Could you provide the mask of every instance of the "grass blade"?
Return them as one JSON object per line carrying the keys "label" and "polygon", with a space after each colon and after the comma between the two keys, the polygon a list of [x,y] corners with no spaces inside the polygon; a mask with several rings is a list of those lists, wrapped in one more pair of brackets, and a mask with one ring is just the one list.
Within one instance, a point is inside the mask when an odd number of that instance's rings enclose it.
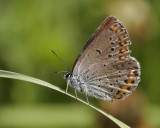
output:
{"label": "grass blade", "polygon": [[15,79],[20,80],[21,80],[33,83],[47,87],[55,90],[65,94],[75,99],[76,99],[81,102],[89,106],[99,112],[107,117],[117,124],[119,127],[124,128],[131,128],[125,124],[109,114],[98,108],[92,105],[91,105],[84,101],[72,95],[67,93],[63,90],[58,87],[51,84],[42,80],[32,77],[18,73],[8,71],[2,70],[0,70],[0,77],[7,78]]}

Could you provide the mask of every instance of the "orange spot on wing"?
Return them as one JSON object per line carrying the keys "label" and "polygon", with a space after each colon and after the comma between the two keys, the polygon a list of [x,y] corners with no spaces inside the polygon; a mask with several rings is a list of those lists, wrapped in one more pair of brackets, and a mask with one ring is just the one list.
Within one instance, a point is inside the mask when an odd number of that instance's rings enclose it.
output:
{"label": "orange spot on wing", "polygon": [[115,99],[121,99],[124,94],[124,92],[122,91],[120,91],[116,94]]}
{"label": "orange spot on wing", "polygon": [[118,29],[117,25],[114,24],[110,26],[110,29],[114,31],[117,31]]}
{"label": "orange spot on wing", "polygon": [[127,82],[129,83],[127,84],[134,84],[134,79],[133,78],[129,78]]}
{"label": "orange spot on wing", "polygon": [[121,61],[122,60],[125,60],[127,58],[124,56],[120,56]]}
{"label": "orange spot on wing", "polygon": [[121,47],[123,48],[119,51],[122,53],[126,52],[127,50],[128,52],[127,47]]}

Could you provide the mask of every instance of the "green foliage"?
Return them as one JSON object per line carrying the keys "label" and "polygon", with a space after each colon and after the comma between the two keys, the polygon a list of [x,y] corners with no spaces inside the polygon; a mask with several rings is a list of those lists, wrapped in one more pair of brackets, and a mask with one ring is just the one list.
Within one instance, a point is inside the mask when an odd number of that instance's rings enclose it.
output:
{"label": "green foliage", "polygon": [[[159,96],[159,88],[160,61],[159,57],[160,53],[159,49],[160,45],[159,41],[160,39],[159,33],[160,27],[160,0],[151,0],[145,1],[141,0],[137,1],[101,0],[66,0],[68,1],[60,0],[24,0],[0,0],[0,69],[18,72],[39,78],[55,85],[62,89],[65,89],[66,83],[60,74],[53,73],[56,71],[66,70],[64,65],[52,54],[51,49],[61,56],[71,70],[76,57],[90,36],[102,21],[109,15],[114,15],[122,21],[128,30],[132,44],[131,48],[133,57],[134,55],[140,62],[142,68],[141,81],[136,91],[140,92],[141,96],[137,99],[141,99],[143,104],[143,109],[147,106],[145,103],[159,106],[160,101]],[[50,104],[54,104],[64,103],[61,105],[68,103],[75,103],[75,101],[57,92],[53,93],[50,89],[44,88],[27,83],[9,79],[4,79],[0,78],[0,106],[7,105],[14,105],[21,106],[19,105]],[[153,126],[159,126],[159,122],[153,121]],[[151,114],[146,112],[142,117],[149,116]],[[126,112],[122,117],[127,117]],[[145,123],[150,121],[144,119]],[[133,95],[137,95],[134,92]],[[149,109],[153,108],[146,108]]]}

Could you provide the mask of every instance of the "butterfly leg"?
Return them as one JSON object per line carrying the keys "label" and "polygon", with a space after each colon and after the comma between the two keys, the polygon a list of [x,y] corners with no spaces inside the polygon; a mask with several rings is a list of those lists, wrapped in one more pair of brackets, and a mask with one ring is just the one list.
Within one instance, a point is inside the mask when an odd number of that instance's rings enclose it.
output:
{"label": "butterfly leg", "polygon": [[77,99],[77,92],[75,88],[75,93]]}
{"label": "butterfly leg", "polygon": [[87,86],[84,91],[85,91],[85,97],[88,104],[89,106],[89,102],[87,94],[87,88],[86,90]]}
{"label": "butterfly leg", "polygon": [[66,89],[66,94],[68,92],[68,88],[70,81],[68,79]]}

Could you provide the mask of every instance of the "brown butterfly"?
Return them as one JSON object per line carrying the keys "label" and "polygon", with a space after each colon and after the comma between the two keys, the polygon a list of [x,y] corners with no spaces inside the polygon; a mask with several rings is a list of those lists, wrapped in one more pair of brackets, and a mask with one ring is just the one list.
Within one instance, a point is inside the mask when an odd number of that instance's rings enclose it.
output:
{"label": "brown butterfly", "polygon": [[[137,60],[130,56],[130,52],[129,46],[131,43],[128,33],[126,29],[123,25],[115,16],[110,16],[105,19],[93,34],[87,42],[79,54],[75,62],[71,73],[67,71],[64,75],[64,77],[67,81],[67,85],[66,92],[68,89],[68,85],[73,86],[76,91],[85,93],[87,96],[91,96],[108,101],[112,101],[116,99],[124,99],[134,91],[138,85],[140,81],[140,66]],[[87,102],[89,98],[87,97]]]}

